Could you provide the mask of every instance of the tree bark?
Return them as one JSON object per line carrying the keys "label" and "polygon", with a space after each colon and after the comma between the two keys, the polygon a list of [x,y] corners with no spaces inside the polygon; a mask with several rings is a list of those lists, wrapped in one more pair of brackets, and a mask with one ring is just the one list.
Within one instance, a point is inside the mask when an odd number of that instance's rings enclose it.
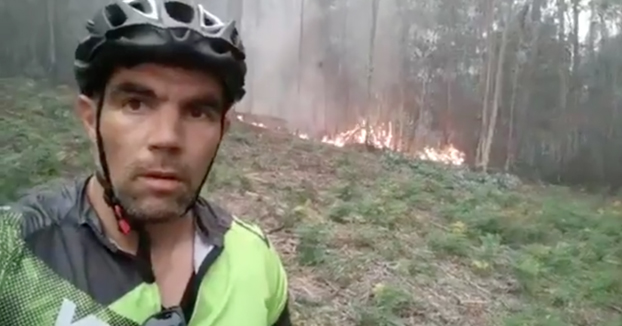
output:
{"label": "tree bark", "polygon": [[297,97],[298,105],[301,106],[301,87],[302,79],[303,51],[304,29],[304,18],[305,0],[300,0],[299,25],[298,55],[297,76]]}
{"label": "tree bark", "polygon": [[[558,111],[558,116],[562,117],[567,114],[569,81],[568,80],[569,74],[566,65],[567,64],[566,60],[568,57],[566,50],[566,36],[565,32],[566,28],[565,17],[566,5],[565,0],[557,0],[557,6],[558,32],[559,54],[558,74],[559,78]],[[562,149],[565,142],[564,135],[555,133],[556,139],[549,140],[550,143],[555,145],[554,157],[558,167],[561,167],[562,159]]]}
{"label": "tree bark", "polygon": [[[377,26],[377,16],[379,3],[379,0],[372,0],[372,22],[370,34],[370,44],[368,56],[367,86],[367,101],[368,105],[374,102],[372,98],[372,82],[374,70],[374,61],[375,41]],[[369,146],[371,143],[371,122],[369,116],[365,121],[365,144]]]}
{"label": "tree bark", "polygon": [[495,54],[495,47],[493,26],[494,16],[493,12],[494,8],[494,0],[488,0],[487,13],[486,15],[487,19],[487,53],[486,76],[484,90],[483,106],[481,116],[481,125],[476,152],[475,162],[475,166],[479,168],[483,168],[483,157],[484,141],[488,122],[490,99],[494,66]]}
{"label": "tree bark", "polygon": [[49,57],[48,68],[49,73],[54,77],[52,78],[57,78],[57,61],[56,26],[55,22],[56,20],[56,4],[55,0],[48,0],[44,2],[46,2],[47,6],[46,10],[47,16],[47,21],[49,37],[49,44],[48,53]]}
{"label": "tree bark", "polygon": [[[529,52],[522,80],[524,86],[524,90],[517,105],[515,137],[516,141],[516,156],[524,158],[527,163],[533,164],[533,149],[527,144],[531,135],[528,131],[528,110],[531,105],[535,82],[533,80],[538,62],[538,54],[540,46],[540,35],[542,27],[542,9],[546,3],[545,0],[534,0],[532,4],[530,23],[525,25],[529,27],[530,33],[530,37]],[[523,149],[525,153],[525,157],[523,157]]]}
{"label": "tree bark", "polygon": [[492,107],[490,119],[489,121],[482,154],[482,167],[484,171],[487,171],[489,163],[490,154],[495,131],[499,107],[501,104],[502,99],[503,77],[503,70],[508,42],[509,31],[512,27],[512,18],[513,0],[510,0],[505,17],[505,25],[502,36],[502,41],[500,46],[498,60],[495,83],[495,90]]}

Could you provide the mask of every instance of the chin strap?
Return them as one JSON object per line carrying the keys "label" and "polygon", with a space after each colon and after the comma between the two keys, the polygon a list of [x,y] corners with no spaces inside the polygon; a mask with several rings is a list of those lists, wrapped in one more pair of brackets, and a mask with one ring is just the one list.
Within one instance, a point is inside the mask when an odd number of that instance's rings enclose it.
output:
{"label": "chin strap", "polygon": [[96,176],[104,190],[104,199],[108,206],[113,210],[118,226],[120,232],[125,235],[129,234],[132,229],[131,225],[120,202],[116,197],[113,190],[106,158],[106,156],[103,144],[103,139],[101,135],[101,118],[105,96],[105,88],[99,97],[96,110],[96,138],[99,162],[101,169],[101,173],[97,173]]}
{"label": "chin strap", "polygon": [[117,220],[118,228],[120,232],[124,235],[128,235],[132,230],[133,229],[129,222],[125,217],[126,215],[124,214],[122,206],[117,204],[118,205],[112,205],[111,207]]}

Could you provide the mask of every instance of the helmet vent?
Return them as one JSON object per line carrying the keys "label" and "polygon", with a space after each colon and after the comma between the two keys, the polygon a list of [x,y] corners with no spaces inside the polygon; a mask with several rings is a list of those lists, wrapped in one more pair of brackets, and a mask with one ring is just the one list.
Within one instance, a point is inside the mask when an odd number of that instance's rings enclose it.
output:
{"label": "helmet vent", "polygon": [[165,9],[169,16],[170,17],[175,20],[182,23],[187,24],[191,23],[194,17],[194,9],[190,6],[182,2],[177,1],[173,2],[171,1],[165,3]]}
{"label": "helmet vent", "polygon": [[235,47],[236,46],[239,44],[240,40],[239,34],[237,30],[238,29],[234,29],[231,33],[230,37],[231,41]]}
{"label": "helmet vent", "polygon": [[127,19],[127,17],[121,8],[116,4],[111,4],[107,6],[106,6],[104,10],[105,15],[106,19],[111,27],[115,28],[121,26]]}
{"label": "helmet vent", "polygon": [[209,16],[204,16],[203,19],[203,23],[206,24],[204,25],[209,27],[217,24],[216,23],[216,22],[212,20]]}
{"label": "helmet vent", "polygon": [[151,10],[149,3],[144,1],[136,1],[132,3],[130,3],[130,6],[143,13],[148,14],[152,11]]}
{"label": "helmet vent", "polygon": [[190,30],[182,27],[183,28],[172,28],[169,30],[171,35],[176,39],[179,40],[185,40],[188,36],[190,34]]}
{"label": "helmet vent", "polygon": [[155,5],[152,0],[122,0],[138,12],[145,16],[150,18],[157,19],[158,17],[157,13],[155,11]]}
{"label": "helmet vent", "polygon": [[201,16],[201,24],[203,28],[217,27],[221,27],[223,26],[223,22],[217,17],[212,14],[208,11],[200,4],[199,3],[199,8]]}

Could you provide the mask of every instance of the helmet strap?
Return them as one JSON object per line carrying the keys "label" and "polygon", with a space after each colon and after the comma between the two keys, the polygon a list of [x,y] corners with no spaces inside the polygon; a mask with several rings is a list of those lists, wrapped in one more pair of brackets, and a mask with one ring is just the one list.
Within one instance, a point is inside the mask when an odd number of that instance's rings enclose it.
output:
{"label": "helmet strap", "polygon": [[212,168],[215,161],[216,156],[219,151],[220,146],[224,137],[225,127],[226,112],[224,112],[221,118],[221,128],[220,137],[215,149],[214,154],[208,165],[206,172],[203,177],[201,181],[200,186],[197,190],[192,201],[190,206],[186,210],[185,215],[194,205],[197,201],[199,199],[202,187],[204,186],[210,173]]}
{"label": "helmet strap", "polygon": [[99,161],[100,161],[101,173],[97,173],[96,176],[103,188],[104,192],[104,199],[108,206],[112,209],[116,219],[119,230],[122,234],[127,235],[132,230],[132,226],[126,217],[125,210],[116,196],[113,189],[109,169],[107,163],[106,156],[103,144],[103,139],[101,135],[101,118],[105,96],[105,88],[99,97],[96,110],[96,138]]}

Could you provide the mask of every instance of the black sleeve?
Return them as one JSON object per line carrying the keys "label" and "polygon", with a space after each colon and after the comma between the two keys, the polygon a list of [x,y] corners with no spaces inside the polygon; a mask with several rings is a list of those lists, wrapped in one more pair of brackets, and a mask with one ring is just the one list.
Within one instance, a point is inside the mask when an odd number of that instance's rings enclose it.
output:
{"label": "black sleeve", "polygon": [[292,326],[292,324],[290,316],[288,304],[286,303],[285,307],[282,312],[277,321],[272,325],[270,326]]}

